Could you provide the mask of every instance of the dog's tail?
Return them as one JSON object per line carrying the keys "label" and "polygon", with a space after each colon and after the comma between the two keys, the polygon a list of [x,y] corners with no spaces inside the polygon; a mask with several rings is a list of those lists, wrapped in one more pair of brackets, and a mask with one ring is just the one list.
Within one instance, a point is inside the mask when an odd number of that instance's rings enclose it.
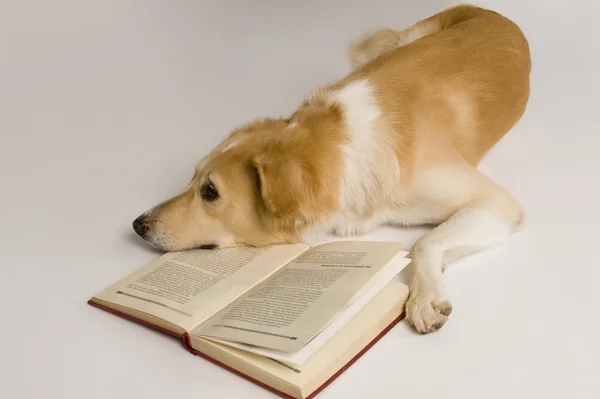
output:
{"label": "dog's tail", "polygon": [[483,9],[475,6],[467,5],[459,5],[447,9],[436,14],[426,19],[422,20],[403,30],[385,29],[377,30],[366,35],[351,44],[349,50],[349,56],[351,64],[355,68],[361,67],[368,63],[382,54],[395,48],[403,46],[413,42],[425,36],[430,35],[489,11]]}

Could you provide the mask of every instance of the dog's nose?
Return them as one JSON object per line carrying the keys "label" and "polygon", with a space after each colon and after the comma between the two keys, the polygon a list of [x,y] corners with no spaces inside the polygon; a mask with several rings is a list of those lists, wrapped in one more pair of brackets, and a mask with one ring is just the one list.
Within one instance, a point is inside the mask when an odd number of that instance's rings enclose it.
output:
{"label": "dog's nose", "polygon": [[147,235],[150,231],[150,227],[145,216],[141,216],[134,220],[133,224],[133,228],[135,232],[139,235],[143,237]]}

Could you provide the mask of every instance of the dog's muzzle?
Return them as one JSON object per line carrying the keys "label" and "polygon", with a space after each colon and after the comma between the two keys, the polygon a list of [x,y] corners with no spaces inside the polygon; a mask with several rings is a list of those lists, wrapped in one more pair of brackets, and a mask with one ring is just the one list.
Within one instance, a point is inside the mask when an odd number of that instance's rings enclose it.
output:
{"label": "dog's muzzle", "polygon": [[141,216],[134,220],[132,225],[135,232],[143,238],[147,237],[149,233],[150,235],[151,229],[147,218],[145,215],[141,215]]}

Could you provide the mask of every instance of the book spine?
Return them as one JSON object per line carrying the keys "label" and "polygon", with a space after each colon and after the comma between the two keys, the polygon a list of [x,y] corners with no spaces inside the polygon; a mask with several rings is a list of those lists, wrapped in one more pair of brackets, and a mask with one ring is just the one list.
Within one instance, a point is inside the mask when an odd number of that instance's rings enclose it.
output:
{"label": "book spine", "polygon": [[191,342],[189,334],[187,332],[182,335],[170,330],[165,329],[154,324],[140,319],[136,317],[114,309],[112,309],[89,300],[87,304],[107,312],[131,321],[153,328],[162,332],[182,339],[183,347],[190,353],[196,356],[199,356],[210,362],[227,370],[271,392],[285,399],[297,399],[268,385],[234,369],[203,353],[196,350],[191,346]]}
{"label": "book spine", "polygon": [[188,351],[194,355],[199,356],[218,366],[255,384],[285,399],[298,399],[296,398],[276,389],[271,386],[253,378],[248,375],[241,372],[201,352],[194,349],[191,345],[190,337],[188,333],[184,333],[183,338],[183,342],[184,346]]}
{"label": "book spine", "polygon": [[[190,353],[196,356],[199,356],[210,362],[227,370],[285,399],[297,399],[241,372],[201,352],[194,349],[191,345],[190,335],[187,332],[182,335],[137,318],[122,312],[104,306],[96,303],[90,300],[88,304],[92,306],[124,318],[141,324],[182,339],[183,347]],[[345,365],[309,396],[305,399],[312,399],[342,374],[396,325],[404,318],[405,314],[404,312],[391,323],[382,331],[365,347],[358,353]]]}
{"label": "book spine", "polygon": [[[397,324],[406,316],[404,311],[383,330],[366,346],[359,352],[347,363],[333,375],[317,389],[309,395],[306,399],[313,399],[357,361],[361,357],[370,349]],[[190,338],[188,333],[183,334],[183,341],[184,345],[189,352],[195,355],[203,358],[243,378],[260,386],[285,399],[297,399],[268,385],[224,364],[209,356],[192,348]]]}

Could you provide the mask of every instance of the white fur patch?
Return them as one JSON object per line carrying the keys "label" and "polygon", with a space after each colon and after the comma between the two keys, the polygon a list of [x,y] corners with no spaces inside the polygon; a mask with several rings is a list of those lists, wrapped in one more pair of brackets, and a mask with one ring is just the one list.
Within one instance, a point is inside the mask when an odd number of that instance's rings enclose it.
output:
{"label": "white fur patch", "polygon": [[345,132],[348,138],[348,142],[343,144],[344,164],[343,180],[339,202],[341,211],[357,215],[361,215],[368,211],[369,204],[374,197],[384,194],[389,190],[398,176],[399,168],[394,149],[388,141],[389,132],[380,131],[384,126],[381,120],[382,112],[377,102],[373,88],[367,79],[351,83],[337,92],[331,94],[333,101],[339,103],[344,113],[346,127]]}

